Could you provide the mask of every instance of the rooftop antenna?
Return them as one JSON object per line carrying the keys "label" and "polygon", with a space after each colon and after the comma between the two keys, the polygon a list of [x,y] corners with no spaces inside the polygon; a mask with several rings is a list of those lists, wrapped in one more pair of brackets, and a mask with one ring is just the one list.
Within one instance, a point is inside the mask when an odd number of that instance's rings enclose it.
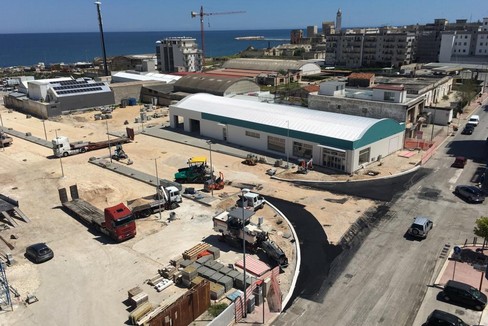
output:
{"label": "rooftop antenna", "polygon": [[100,7],[101,3],[100,1],[97,1],[93,3],[95,3],[97,7],[98,18],[99,22],[99,26],[101,37],[101,41],[103,54],[104,74],[105,76],[109,76],[107,64],[106,52],[105,45],[104,36],[102,19],[101,15],[101,11]]}

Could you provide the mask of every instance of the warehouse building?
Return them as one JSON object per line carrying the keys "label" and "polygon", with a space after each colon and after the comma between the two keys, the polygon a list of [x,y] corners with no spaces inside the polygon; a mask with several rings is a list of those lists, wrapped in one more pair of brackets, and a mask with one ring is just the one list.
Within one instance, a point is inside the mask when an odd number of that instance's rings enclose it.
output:
{"label": "warehouse building", "polygon": [[220,97],[207,94],[194,94],[169,107],[171,127],[198,134],[202,136],[269,153],[294,161],[300,158],[312,159],[314,164],[345,173],[351,173],[398,150],[402,149],[405,125],[392,119],[376,119],[307,109],[303,108]]}

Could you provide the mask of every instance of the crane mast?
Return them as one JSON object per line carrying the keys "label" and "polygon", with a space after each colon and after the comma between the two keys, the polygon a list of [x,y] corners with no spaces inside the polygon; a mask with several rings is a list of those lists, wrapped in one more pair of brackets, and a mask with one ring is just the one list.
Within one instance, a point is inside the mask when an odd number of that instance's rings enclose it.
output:
{"label": "crane mast", "polygon": [[212,13],[204,12],[203,7],[202,5],[199,12],[192,11],[191,13],[191,17],[194,18],[198,16],[200,17],[200,25],[201,37],[202,59],[202,70],[205,64],[205,56],[204,35],[204,16],[222,15],[235,14],[244,13],[247,11],[240,11],[220,12],[216,12]]}

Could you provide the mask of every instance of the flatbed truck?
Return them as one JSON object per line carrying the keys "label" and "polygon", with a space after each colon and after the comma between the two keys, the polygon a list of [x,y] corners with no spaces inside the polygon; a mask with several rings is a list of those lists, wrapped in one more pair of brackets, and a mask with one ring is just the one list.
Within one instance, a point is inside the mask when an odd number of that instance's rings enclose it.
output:
{"label": "flatbed truck", "polygon": [[108,236],[117,242],[121,242],[130,239],[136,235],[136,226],[133,215],[129,208],[122,203],[120,203],[114,206],[105,208],[103,212],[99,209],[88,202],[79,198],[77,185],[70,186],[71,200],[68,200],[67,190],[64,187],[58,190],[63,209],[72,215],[86,225]]}
{"label": "flatbed truck", "polygon": [[166,210],[171,210],[177,208],[182,201],[182,197],[178,188],[174,186],[170,186],[166,187],[160,186],[159,189],[159,194],[141,198],[144,200],[148,200],[148,202],[142,204],[136,205],[130,205],[133,214],[135,219],[149,217],[151,214]]}
{"label": "flatbed truck", "polygon": [[119,137],[96,142],[86,141],[79,141],[71,142],[68,137],[64,136],[58,136],[52,140],[53,155],[57,157],[67,157],[67,156],[105,148],[131,142],[134,138],[134,132],[132,128],[127,128],[127,137]]}

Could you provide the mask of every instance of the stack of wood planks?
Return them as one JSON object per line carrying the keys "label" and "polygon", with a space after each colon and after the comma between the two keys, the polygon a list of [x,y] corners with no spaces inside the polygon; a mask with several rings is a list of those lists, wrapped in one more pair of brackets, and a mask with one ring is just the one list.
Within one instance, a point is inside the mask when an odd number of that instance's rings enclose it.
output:
{"label": "stack of wood planks", "polygon": [[202,252],[205,251],[211,247],[210,244],[204,243],[199,243],[190,249],[183,252],[183,257],[184,259],[188,259],[194,261],[196,260],[198,255]]}

